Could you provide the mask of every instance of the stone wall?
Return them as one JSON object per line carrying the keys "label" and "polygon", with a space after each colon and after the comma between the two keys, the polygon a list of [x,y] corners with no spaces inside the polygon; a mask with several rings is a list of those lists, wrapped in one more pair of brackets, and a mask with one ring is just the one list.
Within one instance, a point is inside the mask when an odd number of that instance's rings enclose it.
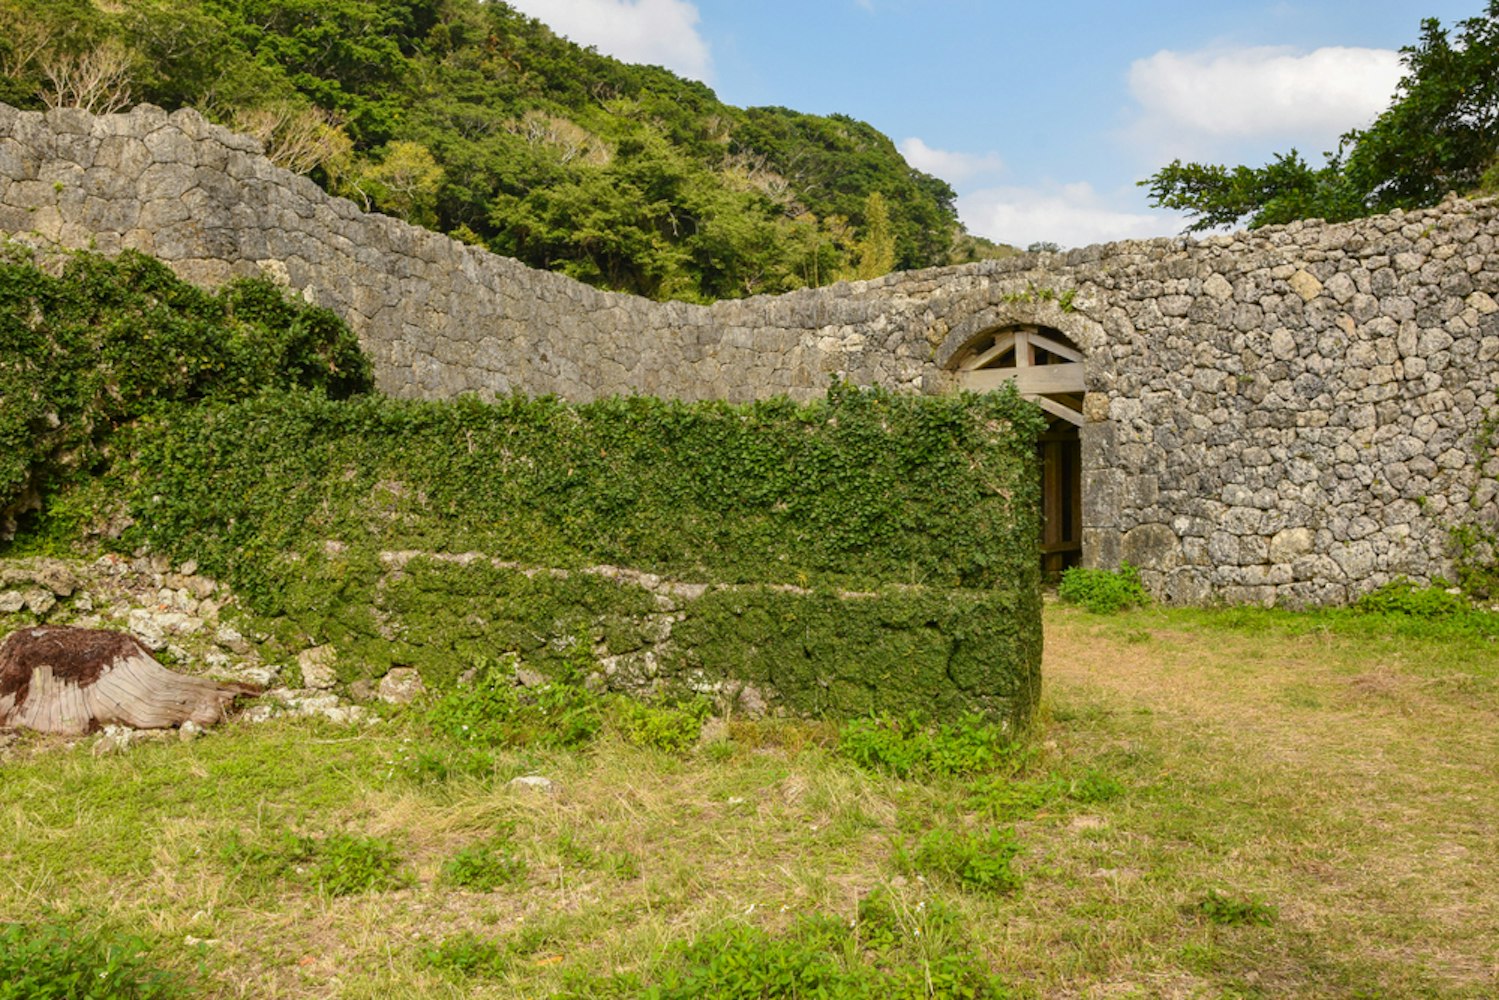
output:
{"label": "stone wall", "polygon": [[960,384],[950,367],[968,343],[1007,325],[1033,323],[1059,330],[1085,351],[1084,560],[1093,566],[1132,561],[1157,595],[1176,602],[1340,603],[1402,574],[1421,581],[1449,573],[1448,528],[1476,520],[1499,528],[1499,485],[1477,465],[1480,428],[1499,405],[1499,205],[1451,200],[1433,209],[1336,225],[1308,223],[1219,237],[1131,242],[890,276],[880,280],[698,307],[602,292],[358,208],[263,160],[257,144],[184,113],[145,108],[101,119],[76,111],[22,113],[0,105],[0,231],[108,253],[131,247],[161,258],[187,279],[211,285],[241,274],[265,274],[346,317],[373,357],[380,387],[392,395],[444,398],[466,391],[552,393],[578,400],[632,392],[688,399],[820,396],[832,375],[903,390],[937,392]]}

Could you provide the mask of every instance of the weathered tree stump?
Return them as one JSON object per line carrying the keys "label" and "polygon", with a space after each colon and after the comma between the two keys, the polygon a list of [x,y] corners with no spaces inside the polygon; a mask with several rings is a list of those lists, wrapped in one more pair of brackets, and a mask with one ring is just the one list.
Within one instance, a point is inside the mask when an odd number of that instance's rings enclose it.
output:
{"label": "weathered tree stump", "polygon": [[236,697],[260,693],[248,685],[222,683],[172,672],[158,663],[135,637],[119,632],[56,627],[34,627],[14,631],[0,646],[0,727],[27,728],[46,733],[82,735],[110,723],[140,729],[169,728],[190,720],[203,727],[219,722]]}

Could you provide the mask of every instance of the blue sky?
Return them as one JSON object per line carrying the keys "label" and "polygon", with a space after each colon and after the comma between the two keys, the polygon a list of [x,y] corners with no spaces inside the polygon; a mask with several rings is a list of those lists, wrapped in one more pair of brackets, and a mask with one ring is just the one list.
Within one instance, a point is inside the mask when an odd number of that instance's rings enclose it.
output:
{"label": "blue sky", "polygon": [[843,113],[868,121],[895,140],[912,164],[947,179],[959,193],[959,212],[971,232],[1021,246],[1040,239],[1072,246],[1113,239],[1174,234],[1183,220],[1152,209],[1137,182],[1174,158],[1258,164],[1291,146],[1318,160],[1345,129],[1366,124],[1386,106],[1400,75],[1398,48],[1417,40],[1422,17],[1438,17],[1445,26],[1482,13],[1485,0],[1041,0],[546,0],[508,0],[574,40],[629,61],[657,63],[710,84],[724,101],[739,106],[778,104],[812,113]]}

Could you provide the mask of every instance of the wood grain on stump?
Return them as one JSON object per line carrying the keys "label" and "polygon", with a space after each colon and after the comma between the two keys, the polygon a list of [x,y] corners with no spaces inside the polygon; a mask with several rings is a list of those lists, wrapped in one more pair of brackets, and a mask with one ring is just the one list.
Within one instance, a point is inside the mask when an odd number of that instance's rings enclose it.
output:
{"label": "wood grain on stump", "polygon": [[0,646],[0,727],[27,728],[47,733],[81,735],[111,723],[141,729],[168,728],[190,720],[203,727],[218,722],[237,696],[259,693],[257,688],[178,674],[163,667],[136,638],[120,632],[54,627],[34,627],[14,631]]}

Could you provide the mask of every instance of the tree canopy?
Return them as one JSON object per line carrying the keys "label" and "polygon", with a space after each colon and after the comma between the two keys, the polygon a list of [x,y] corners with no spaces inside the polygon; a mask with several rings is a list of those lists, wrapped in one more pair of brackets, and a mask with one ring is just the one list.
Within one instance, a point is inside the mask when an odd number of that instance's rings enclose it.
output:
{"label": "tree canopy", "polygon": [[1367,128],[1346,132],[1337,151],[1324,154],[1323,166],[1311,166],[1294,148],[1261,167],[1212,165],[1175,161],[1146,180],[1153,206],[1186,211],[1192,218],[1188,230],[1201,230],[1246,223],[1251,228],[1312,217],[1338,221],[1397,209],[1423,207],[1439,201],[1447,192],[1499,191],[1499,0],[1489,0],[1486,13],[1458,22],[1455,37],[1433,17],[1422,21],[1420,42],[1402,49],[1405,71],[1390,106]]}
{"label": "tree canopy", "polygon": [[907,269],[949,262],[960,230],[949,185],[908,165],[887,136],[853,118],[724,105],[708,87],[658,67],[625,64],[569,42],[504,3],[466,0],[0,0],[0,100],[31,107],[71,104],[104,113],[141,100],[173,108],[187,106],[263,140],[272,159],[364,204],[603,287],[655,297],[703,300],[782,291],[868,273],[873,264]]}

